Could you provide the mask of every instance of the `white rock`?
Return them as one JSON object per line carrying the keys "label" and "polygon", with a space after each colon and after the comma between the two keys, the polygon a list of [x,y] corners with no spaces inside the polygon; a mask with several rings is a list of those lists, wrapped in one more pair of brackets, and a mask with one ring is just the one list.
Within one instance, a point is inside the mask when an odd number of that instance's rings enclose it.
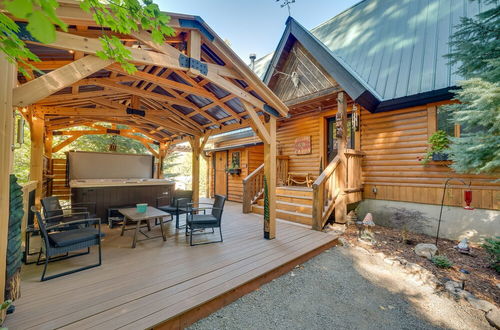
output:
{"label": "white rock", "polygon": [[491,303],[487,301],[475,298],[472,297],[467,299],[472,306],[473,307],[477,309],[481,310],[485,312],[489,312],[490,311],[497,307]]}
{"label": "white rock", "polygon": [[486,313],[486,318],[490,324],[498,329],[500,329],[500,310],[497,308],[495,308]]}
{"label": "white rock", "polygon": [[437,245],[432,244],[420,243],[415,246],[414,250],[416,254],[420,256],[425,257],[430,260],[436,254],[438,250],[436,246]]}

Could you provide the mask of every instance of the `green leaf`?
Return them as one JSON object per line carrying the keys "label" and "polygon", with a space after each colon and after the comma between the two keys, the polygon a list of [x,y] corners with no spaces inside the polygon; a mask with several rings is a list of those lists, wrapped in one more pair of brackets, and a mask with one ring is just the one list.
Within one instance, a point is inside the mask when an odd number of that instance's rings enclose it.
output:
{"label": "green leaf", "polygon": [[55,32],[55,28],[51,22],[42,12],[37,10],[32,13],[29,18],[28,23],[27,29],[31,34],[35,38],[43,43],[49,43],[53,42],[56,38]]}
{"label": "green leaf", "polygon": [[6,2],[5,4],[5,8],[13,15],[19,18],[25,19],[33,10],[32,2],[29,0],[13,0],[15,1]]}

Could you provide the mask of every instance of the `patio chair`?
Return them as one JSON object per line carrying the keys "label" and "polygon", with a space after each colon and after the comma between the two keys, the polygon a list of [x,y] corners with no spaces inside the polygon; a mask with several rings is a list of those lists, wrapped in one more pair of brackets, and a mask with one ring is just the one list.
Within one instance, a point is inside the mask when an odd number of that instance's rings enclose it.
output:
{"label": "patio chair", "polygon": [[[188,203],[188,214],[186,222],[186,235],[190,235],[190,246],[214,243],[223,242],[223,239],[221,227],[221,220],[225,202],[226,200],[226,196],[219,195],[215,195],[215,199],[213,204],[207,203]],[[206,229],[211,227],[214,234],[214,228],[219,228],[220,236],[220,240],[193,244],[193,231],[201,229]],[[210,214],[206,214],[206,210],[211,210]]]}
{"label": "patio chair", "polygon": [[[88,218],[96,218],[95,213],[95,203],[73,203],[68,205],[62,206],[58,197],[56,196],[51,196],[49,197],[44,197],[41,201],[43,208],[44,219],[50,219],[50,222],[55,223],[61,223]],[[92,212],[89,212],[89,206],[93,207]]]}
{"label": "patio chair", "polygon": [[170,204],[161,204],[168,202],[169,197],[167,196],[158,197],[156,201],[156,208],[170,214],[173,219],[174,214],[176,218],[176,228],[178,229],[180,228],[179,223],[179,215],[187,213],[187,205],[192,202],[193,191],[189,190],[175,190],[173,194],[172,200]]}
{"label": "patio chair", "polygon": [[[47,218],[43,219],[39,211],[33,205],[32,210],[35,214],[41,235],[43,240],[43,244],[40,250],[37,262],[37,265],[45,264],[41,277],[41,281],[44,281],[81,271],[99,266],[102,264],[101,245],[101,238],[105,236],[101,231],[101,224],[99,218],[89,218],[70,221],[52,225],[48,225],[59,220]],[[91,246],[98,246],[98,263],[56,274],[49,276],[45,276],[49,262],[62,260],[84,255],[89,254]],[[67,230],[67,225],[84,225],[83,227]],[[69,252],[80,251],[87,248],[87,251],[69,255]],[[40,260],[43,253],[45,256],[44,260]],[[97,224],[97,228],[92,227],[93,224]],[[61,228],[63,231],[56,231]],[[60,215],[55,217],[60,219]]]}

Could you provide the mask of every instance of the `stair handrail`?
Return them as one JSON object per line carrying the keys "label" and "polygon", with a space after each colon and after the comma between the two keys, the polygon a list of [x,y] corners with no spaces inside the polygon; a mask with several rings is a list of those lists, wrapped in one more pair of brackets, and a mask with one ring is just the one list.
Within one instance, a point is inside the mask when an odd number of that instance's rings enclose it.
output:
{"label": "stair handrail", "polygon": [[340,162],[340,157],[337,155],[327,166],[314,182],[312,186],[313,190],[312,228],[315,230],[321,230],[323,227],[334,208],[336,200],[340,192],[335,182],[336,178],[335,174]]}
{"label": "stair handrail", "polygon": [[250,213],[252,208],[252,204],[256,202],[260,198],[264,192],[264,163],[259,166],[243,180],[243,213]]}

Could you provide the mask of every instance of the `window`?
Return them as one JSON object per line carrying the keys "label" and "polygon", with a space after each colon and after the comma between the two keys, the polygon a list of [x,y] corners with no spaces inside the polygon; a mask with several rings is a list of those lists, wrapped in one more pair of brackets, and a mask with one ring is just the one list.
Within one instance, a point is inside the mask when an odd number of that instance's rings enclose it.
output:
{"label": "window", "polygon": [[448,136],[455,136],[455,125],[452,121],[452,115],[450,111],[445,111],[443,108],[439,107],[437,109],[437,130],[441,130],[446,132]]}

